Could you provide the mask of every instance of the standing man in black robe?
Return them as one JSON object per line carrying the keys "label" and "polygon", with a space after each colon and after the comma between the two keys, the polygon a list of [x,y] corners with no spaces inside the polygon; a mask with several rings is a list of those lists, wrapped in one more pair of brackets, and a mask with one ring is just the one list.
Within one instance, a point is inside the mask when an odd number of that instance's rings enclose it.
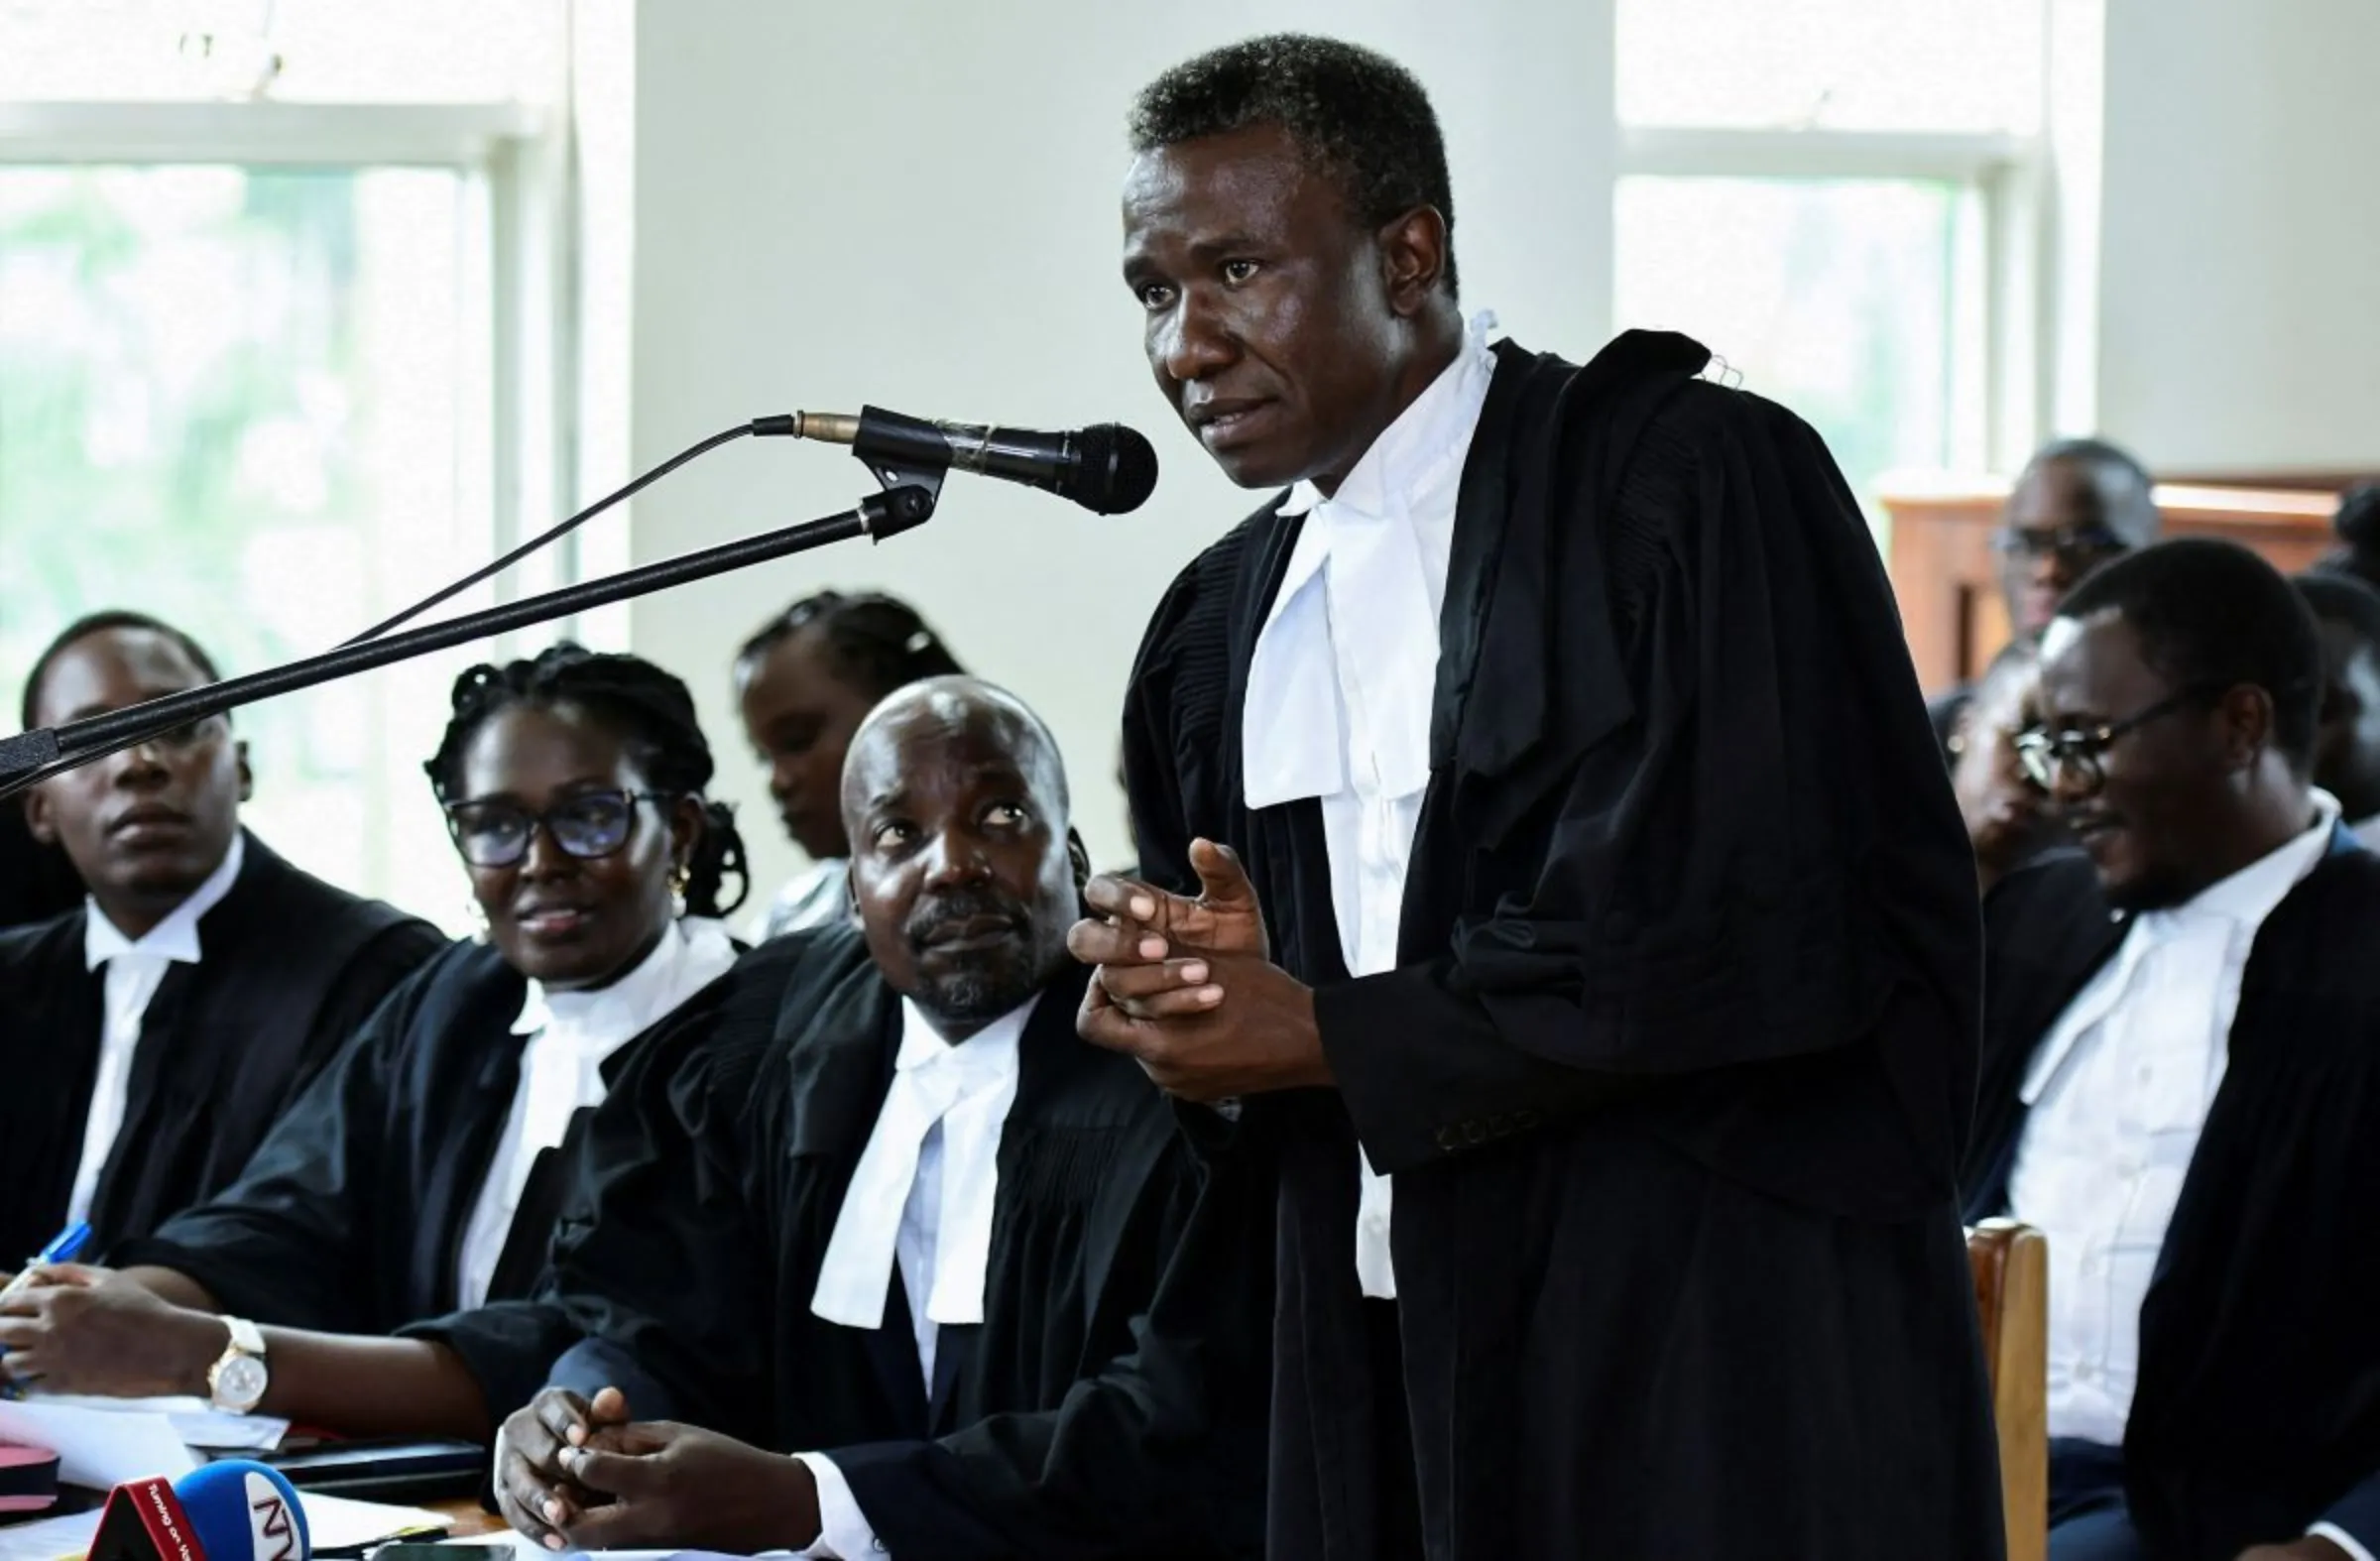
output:
{"label": "standing man in black robe", "polygon": [[2334,797],[2308,784],[2323,679],[2315,623],[2277,570],[2235,543],[2198,539],[2163,543],[2103,567],[2077,587],[2043,641],[2037,723],[2018,746],[2083,849],[2055,853],[2005,879],[1986,902],[1986,1038],[1975,1136],[1964,1174],[1971,1219],[2011,1214],[2047,1235],[2050,1555],[2055,1561],[2365,1561],[2380,1548],[2380,1265],[2371,1234],[2380,1185],[2380,971],[2368,950],[2380,923],[2380,860],[2357,844]]}
{"label": "standing man in black robe", "polygon": [[1160,391],[1236,482],[1282,490],[1180,574],[1144,637],[1126,711],[1127,771],[1148,883],[1098,881],[1072,946],[1101,967],[1079,1024],[1185,1098],[1237,1102],[1242,1131],[1271,1143],[1281,1175],[1269,1548],[1278,1557],[1987,1558],[2001,1552],[1994,1455],[1954,1180],[1973,1087],[1978,928],[1973,870],[1873,543],[1820,439],[1780,408],[1697,379],[1710,354],[1682,336],[1628,333],[1583,368],[1467,330],[1458,306],[1444,149],[1426,95],[1401,67],[1338,42],[1278,36],[1228,48],[1168,71],[1139,97],[1124,198],[1125,264]]}
{"label": "standing man in black robe", "polygon": [[[0,938],[0,1269],[13,1266],[72,1220],[89,1220],[93,1251],[148,1233],[230,1183],[284,1108],[392,990],[446,942],[427,922],[337,889],[290,865],[238,822],[252,784],[245,749],[217,715],[49,780],[25,794],[34,838],[61,846],[90,892],[87,905]],[[141,614],[109,611],[67,627],[38,659],[23,696],[26,727],[57,726],[219,680],[211,659],[183,632]]]}
{"label": "standing man in black robe", "polygon": [[[764,945],[721,982],[709,1011],[654,1038],[595,1118],[584,1154],[592,1210],[557,1236],[549,1290],[583,1338],[500,1440],[496,1494],[516,1527],[557,1549],[660,1545],[865,1557],[1150,1560],[1254,1555],[1260,1534],[1269,1250],[1259,1241],[1270,1185],[1226,1148],[1203,1165],[1177,1132],[1172,1106],[1130,1061],[1082,1043],[1073,1022],[1088,975],[1064,946],[1088,873],[1054,738],[1013,696],[970,679],[941,676],[892,694],[854,736],[842,793],[857,922],[798,930]],[[445,1338],[476,1365],[514,1354],[527,1318],[456,1318]]]}

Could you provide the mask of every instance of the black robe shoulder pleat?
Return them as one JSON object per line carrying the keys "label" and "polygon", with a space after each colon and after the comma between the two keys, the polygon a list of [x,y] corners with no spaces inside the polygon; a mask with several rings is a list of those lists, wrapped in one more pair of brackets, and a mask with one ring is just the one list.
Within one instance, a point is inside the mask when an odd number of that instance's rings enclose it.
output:
{"label": "black robe shoulder pleat", "polygon": [[[240,874],[225,898],[199,920],[200,963],[171,967],[145,1014],[121,1130],[95,1190],[91,1211],[95,1255],[114,1242],[147,1235],[170,1216],[214,1194],[238,1174],[274,1123],[393,990],[445,943],[434,928],[382,902],[349,895],[290,865],[250,833]],[[105,976],[84,965],[84,911],[78,910],[0,936],[0,1071],[10,1082],[0,1094],[0,1267],[39,1248],[62,1223],[79,1159],[102,1040]]]}
{"label": "black robe shoulder pleat", "polygon": [[[1617,1557],[1992,1557],[2000,1547],[1994,1455],[1954,1185],[1974,1087],[1979,934],[1970,859],[1873,540],[1818,436],[1779,407],[1696,378],[1709,354],[1685,337],[1628,332],[1584,369],[1505,344],[1461,486],[1431,720],[1431,775],[1406,886],[1397,971],[1350,981],[1340,955],[1319,805],[1310,799],[1251,811],[1243,804],[1240,753],[1249,661],[1301,524],[1269,504],[1183,571],[1150,625],[1127,697],[1126,769],[1144,871],[1185,888],[1187,842],[1203,834],[1237,848],[1261,894],[1278,959],[1308,983],[1338,1087],[1250,1101],[1246,1126],[1273,1141],[1282,1176],[1272,1552],[1303,1557],[1566,1553]],[[1357,1143],[1394,1179],[1401,1383],[1376,1372],[1353,1265]],[[1419,1502],[1398,1497],[1377,1471],[1410,1455]]]}

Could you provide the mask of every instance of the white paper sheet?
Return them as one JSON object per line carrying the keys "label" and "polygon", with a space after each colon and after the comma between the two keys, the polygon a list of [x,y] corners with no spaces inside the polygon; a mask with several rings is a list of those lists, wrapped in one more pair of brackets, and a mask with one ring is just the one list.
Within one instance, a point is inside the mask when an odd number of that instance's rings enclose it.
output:
{"label": "white paper sheet", "polygon": [[36,1391],[24,1401],[34,1404],[127,1413],[166,1415],[188,1446],[211,1452],[256,1452],[277,1450],[289,1430],[289,1421],[269,1416],[233,1414],[215,1409],[207,1400],[193,1396],[122,1398]]}
{"label": "white paper sheet", "polygon": [[316,1553],[332,1548],[349,1549],[383,1540],[408,1531],[445,1528],[449,1520],[436,1513],[422,1508],[384,1504],[334,1496],[300,1492],[300,1499],[306,1517],[310,1550]]}
{"label": "white paper sheet", "polygon": [[91,1511],[0,1526],[0,1561],[83,1561],[97,1527],[100,1512]]}
{"label": "white paper sheet", "polygon": [[60,1458],[60,1482],[103,1490],[126,1482],[156,1476],[176,1478],[199,1467],[202,1457],[187,1444],[169,1415],[114,1408],[94,1409],[55,1401],[44,1394],[18,1401],[0,1400],[0,1438],[57,1451]]}

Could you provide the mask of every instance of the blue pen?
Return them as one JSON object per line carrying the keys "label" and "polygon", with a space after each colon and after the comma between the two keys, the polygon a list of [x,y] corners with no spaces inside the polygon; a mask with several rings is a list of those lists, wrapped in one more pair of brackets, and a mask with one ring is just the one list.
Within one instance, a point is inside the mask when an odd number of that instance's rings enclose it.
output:
{"label": "blue pen", "polygon": [[72,1261],[90,1239],[91,1230],[87,1222],[78,1222],[62,1232],[31,1259],[5,1288],[0,1288],[0,1305],[14,1297],[26,1285],[35,1268]]}
{"label": "blue pen", "polygon": [[[0,1307],[24,1290],[34,1270],[43,1266],[72,1261],[88,1242],[91,1232],[88,1222],[76,1222],[41,1250],[0,1291]],[[12,1379],[0,1384],[0,1396],[18,1397],[17,1385]],[[0,1376],[5,1376],[5,1356],[0,1354]]]}

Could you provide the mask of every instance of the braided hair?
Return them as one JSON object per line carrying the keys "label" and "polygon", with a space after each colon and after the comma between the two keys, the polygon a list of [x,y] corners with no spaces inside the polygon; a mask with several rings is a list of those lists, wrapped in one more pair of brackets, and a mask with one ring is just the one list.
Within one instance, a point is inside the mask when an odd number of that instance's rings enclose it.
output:
{"label": "braided hair", "polygon": [[816,629],[828,662],[837,679],[865,695],[872,703],[910,683],[934,676],[963,674],[964,669],[941,639],[910,605],[885,593],[844,593],[828,589],[796,602],[751,637],[739,650],[736,665],[744,676],[781,643],[806,630]]}
{"label": "braided hair", "polygon": [[[655,791],[695,797],[702,805],[703,823],[688,863],[684,900],[689,915],[721,917],[741,906],[751,888],[746,852],[730,805],[703,796],[715,767],[686,684],[651,661],[629,655],[593,653],[565,641],[527,660],[475,665],[458,676],[451,695],[452,712],[440,746],[423,768],[441,804],[458,799],[464,756],[476,732],[499,711],[518,705],[547,708],[566,704],[589,713],[622,738],[644,777]],[[722,902],[721,892],[731,874],[738,883],[734,901]]]}

